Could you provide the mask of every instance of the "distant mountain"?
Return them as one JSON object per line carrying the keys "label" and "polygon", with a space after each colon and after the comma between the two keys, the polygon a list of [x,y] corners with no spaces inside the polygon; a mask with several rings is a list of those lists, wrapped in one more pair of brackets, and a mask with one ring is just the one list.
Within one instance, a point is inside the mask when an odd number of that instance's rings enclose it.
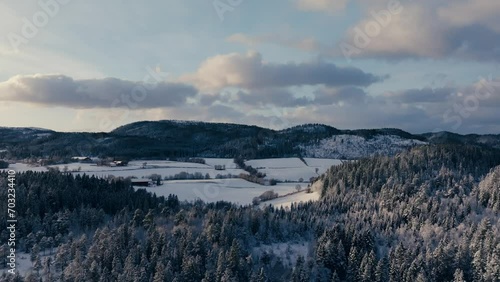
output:
{"label": "distant mountain", "polygon": [[132,158],[157,158],[198,156],[203,157],[234,157],[255,158],[288,157],[293,156],[355,159],[378,154],[392,155],[406,148],[418,145],[454,143],[500,148],[500,135],[462,135],[445,132],[416,135],[397,129],[341,130],[324,124],[308,124],[296,126],[282,130],[275,130],[254,126],[236,124],[165,120],[163,121],[141,121],[122,126],[108,133],[88,133],[84,132],[72,133],[57,132],[45,129],[29,128],[0,128],[0,158],[55,157],[90,156]]}
{"label": "distant mountain", "polygon": [[491,135],[493,134],[486,135],[470,134],[466,135],[462,135],[454,133],[448,132],[438,132],[436,133],[426,133],[421,135],[428,141],[433,144],[441,144],[446,143],[459,144],[463,144],[476,145],[496,148],[500,150],[500,135]]}

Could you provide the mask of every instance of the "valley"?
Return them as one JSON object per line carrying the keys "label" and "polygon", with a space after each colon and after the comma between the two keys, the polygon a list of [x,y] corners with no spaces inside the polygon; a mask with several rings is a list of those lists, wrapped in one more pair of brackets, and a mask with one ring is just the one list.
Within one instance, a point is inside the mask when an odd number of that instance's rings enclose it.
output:
{"label": "valley", "polygon": [[[220,201],[225,201],[240,205],[252,205],[252,199],[259,196],[267,191],[274,191],[280,198],[260,203],[262,205],[271,204],[277,207],[289,207],[290,204],[319,199],[318,191],[304,192],[310,184],[311,178],[318,177],[332,166],[341,164],[341,160],[336,159],[294,158],[285,158],[248,160],[244,163],[267,175],[263,178],[267,181],[273,179],[277,181],[276,185],[254,183],[240,178],[239,175],[248,173],[237,166],[231,158],[199,158],[204,160],[205,164],[188,162],[153,160],[129,161],[127,166],[119,167],[99,166],[93,163],[80,163],[76,162],[65,164],[46,166],[31,166],[24,163],[13,163],[8,167],[16,172],[33,171],[42,172],[52,170],[69,173],[76,175],[86,175],[109,179],[116,178],[136,180],[144,180],[150,182],[149,187],[134,186],[138,189],[144,189],[159,196],[175,195],[182,201],[192,202],[196,200],[201,200],[208,203]],[[151,179],[161,177],[159,185]],[[171,179],[183,175],[186,179]],[[202,179],[187,179],[195,176]],[[224,169],[220,169],[221,165]]]}

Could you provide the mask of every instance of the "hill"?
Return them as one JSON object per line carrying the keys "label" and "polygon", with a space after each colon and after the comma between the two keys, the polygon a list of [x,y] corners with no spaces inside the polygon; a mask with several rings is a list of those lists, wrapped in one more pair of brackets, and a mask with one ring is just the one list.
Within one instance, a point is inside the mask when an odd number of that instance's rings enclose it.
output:
{"label": "hill", "polygon": [[281,130],[275,130],[254,126],[237,124],[163,120],[165,121],[141,121],[122,126],[108,133],[95,133],[81,132],[69,133],[33,128],[0,128],[0,158],[9,158],[50,157],[69,158],[73,156],[94,156],[105,157],[138,158],[205,157],[238,157],[251,158],[292,157],[315,157],[357,159],[377,154],[392,155],[407,148],[428,143],[435,144],[455,143],[500,148],[500,135],[462,135],[444,132],[440,133],[412,134],[399,129],[378,129],[344,130],[321,124],[305,124]]}

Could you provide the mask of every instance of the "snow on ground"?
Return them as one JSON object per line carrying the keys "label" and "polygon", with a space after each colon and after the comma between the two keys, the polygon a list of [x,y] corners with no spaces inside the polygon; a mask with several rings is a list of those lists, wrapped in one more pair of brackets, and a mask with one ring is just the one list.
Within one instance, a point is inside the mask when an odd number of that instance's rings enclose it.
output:
{"label": "snow on ground", "polygon": [[[30,254],[22,252],[17,252],[16,255],[16,271],[17,273],[18,271],[21,276],[25,276],[32,268],[32,263],[30,260]],[[11,268],[5,268],[7,269],[2,269],[1,268],[0,273],[7,273],[7,271]]]}
{"label": "snow on ground", "polygon": [[343,162],[341,160],[337,159],[330,159],[312,158],[304,158],[308,166],[312,167],[316,167],[325,169],[325,170],[330,168],[330,167],[335,165],[339,165]]}
{"label": "snow on ground", "polygon": [[204,158],[207,165],[212,166],[210,167],[215,167],[215,165],[225,165],[226,169],[236,169],[237,167],[237,165],[235,164],[233,159],[221,158]]}
{"label": "snow on ground", "polygon": [[226,175],[228,174],[237,175],[245,171],[238,169],[227,169],[222,171],[213,169],[212,167],[195,168],[169,167],[171,168],[158,168],[136,169],[109,170],[93,171],[82,171],[78,174],[85,174],[83,173],[94,175],[100,177],[106,177],[111,175],[117,177],[128,177],[130,176],[138,178],[147,178],[153,174],[157,174],[162,176],[162,178],[170,176],[173,176],[182,172],[186,172],[192,174],[199,172],[204,176],[208,173],[211,178],[215,178],[217,174]]}
{"label": "snow on ground", "polygon": [[[130,176],[140,178],[148,177],[152,174],[158,174],[163,177],[168,176],[173,176],[182,172],[193,174],[197,172],[202,173],[204,177],[208,173],[211,178],[215,178],[217,174],[224,175],[230,174],[235,175],[246,172],[237,168],[232,159],[214,158],[207,158],[205,164],[155,160],[147,160],[133,161],[129,162],[128,166],[120,167],[98,166],[91,163],[73,163],[49,166],[63,171],[67,170],[75,173],[93,175],[101,177],[106,177],[110,175],[118,177],[128,177]],[[275,159],[248,160],[246,164],[258,169],[260,171],[267,174],[267,180],[272,178],[282,181],[298,181],[302,178],[306,183],[311,177],[315,177],[323,173],[332,165],[340,164],[340,160],[328,159],[315,159],[309,158],[305,159],[308,165],[297,158],[279,158]],[[22,163],[10,164],[9,168],[19,172],[31,170],[34,171],[47,171],[47,167],[39,166],[32,166]],[[226,170],[216,170],[215,165],[226,165]],[[316,168],[319,170],[316,174]]]}
{"label": "snow on ground", "polygon": [[[201,180],[190,180],[164,181],[163,185],[155,187],[149,187],[145,189],[160,196],[167,196],[174,193],[182,200],[192,201],[199,199],[208,202],[214,202],[223,200],[243,205],[251,204],[253,198],[259,196],[266,191],[273,190],[280,195],[285,195],[296,191],[295,187],[302,178],[301,187],[305,189],[310,178],[323,174],[331,165],[339,164],[341,160],[327,159],[315,159],[309,158],[305,159],[307,165],[298,158],[286,158],[251,160],[245,163],[267,174],[266,179],[274,178],[288,183],[279,183],[275,186],[265,186],[249,182],[242,179],[214,179],[218,174],[223,175],[231,174],[235,176],[246,172],[237,168],[232,159],[214,158],[206,158],[206,164],[191,163],[156,160],[149,160],[131,161],[126,167],[111,167],[85,163],[75,163],[52,166],[64,171],[65,167],[74,174],[80,174],[94,175],[98,177],[106,177],[110,176],[123,177],[147,178],[153,174],[157,174],[163,177],[173,176],[182,172],[186,172],[190,174],[200,173],[204,176],[208,173],[211,179]],[[306,194],[302,192],[266,202],[275,206],[289,207],[292,202],[315,200],[319,199],[319,193]],[[35,167],[20,163],[10,164],[9,168],[19,172],[30,170],[37,171],[47,171],[46,167]],[[226,170],[216,170],[215,165],[226,165]],[[147,167],[143,168],[145,162]]]}
{"label": "snow on ground", "polygon": [[[20,275],[24,277],[33,271],[33,264],[30,259],[31,255],[29,253],[21,252],[16,252],[16,272],[19,272]],[[55,256],[54,254],[57,252],[57,248],[52,249],[52,254],[49,254],[49,251],[47,250],[43,252],[40,252],[40,259],[43,263],[43,260],[49,257],[51,257],[53,261]],[[7,272],[10,268],[5,268],[7,269],[0,269],[0,275]]]}
{"label": "snow on ground", "polygon": [[23,163],[16,163],[14,164],[10,164],[7,170],[13,170],[17,172],[32,171],[47,171],[47,169],[46,167],[38,166],[31,166],[27,164]]}
{"label": "snow on ground", "polygon": [[281,181],[300,181],[301,178],[303,181],[308,182],[311,177],[316,177],[322,174],[333,165],[337,165],[341,163],[341,161],[336,159],[317,159],[309,158],[305,159],[307,165],[298,158],[278,158],[274,159],[249,160],[244,163],[257,169],[261,172],[266,173],[266,179],[275,179]]}
{"label": "snow on ground", "polygon": [[295,266],[297,260],[299,256],[306,257],[308,256],[309,250],[308,242],[304,242],[300,243],[291,242],[289,243],[275,243],[268,245],[262,245],[258,247],[253,247],[253,252],[257,257],[261,257],[261,255],[265,252],[269,254],[273,254],[282,259],[283,265],[291,267]]}
{"label": "snow on ground", "polygon": [[210,179],[206,180],[184,180],[164,181],[163,185],[152,187],[136,187],[139,188],[144,188],[148,191],[154,193],[158,196],[167,196],[170,194],[174,194],[178,196],[179,200],[193,201],[199,199],[208,202],[227,201],[242,205],[248,205],[252,203],[252,199],[267,191],[272,190],[279,195],[284,195],[296,191],[295,188],[296,183],[279,183],[274,186],[266,186],[257,184],[241,179]]}
{"label": "snow on ground", "polygon": [[266,173],[266,179],[275,179],[281,181],[300,181],[302,178],[302,182],[309,182],[310,178],[319,176],[322,173],[326,171],[326,169],[321,171],[318,170],[318,173],[315,172],[315,168],[307,167],[305,166],[301,168],[292,168],[270,169],[259,169],[260,172]]}
{"label": "snow on ground", "polygon": [[320,192],[316,192],[306,193],[306,191],[302,191],[302,192],[292,194],[284,197],[280,197],[269,201],[261,202],[260,207],[271,205],[277,208],[283,207],[284,209],[290,208],[292,203],[297,203],[304,202],[315,201],[319,200],[320,196]]}
{"label": "snow on ground", "polygon": [[271,159],[261,159],[245,161],[245,164],[253,167],[257,169],[262,167],[267,168],[299,168],[306,167],[306,165],[298,158],[275,158]]}
{"label": "snow on ground", "polygon": [[[90,163],[73,163],[49,166],[53,168],[59,168],[60,171],[65,171],[65,169],[76,174],[81,174],[94,175],[100,177],[106,177],[110,175],[118,177],[134,177],[141,178],[150,176],[152,174],[158,174],[163,177],[168,176],[173,176],[182,172],[193,174],[197,172],[202,173],[204,177],[208,173],[211,178],[215,178],[217,174],[225,175],[229,174],[238,175],[244,171],[240,169],[236,169],[234,164],[231,166],[226,165],[227,170],[216,170],[213,165],[193,163],[167,161],[147,160],[142,161],[131,161],[127,166],[119,167],[100,166]],[[8,169],[12,169],[18,172],[29,171],[48,171],[47,167],[39,166],[32,166],[22,163],[10,164]],[[218,159],[217,163],[232,163],[232,159]],[[142,168],[144,163],[146,163],[146,168]]]}
{"label": "snow on ground", "polygon": [[152,160],[142,160],[138,161],[131,161],[128,163],[128,167],[142,167],[145,162],[146,164],[146,168],[164,167],[187,168],[205,168],[209,167],[208,165],[204,164],[197,163],[183,162],[172,161]]}

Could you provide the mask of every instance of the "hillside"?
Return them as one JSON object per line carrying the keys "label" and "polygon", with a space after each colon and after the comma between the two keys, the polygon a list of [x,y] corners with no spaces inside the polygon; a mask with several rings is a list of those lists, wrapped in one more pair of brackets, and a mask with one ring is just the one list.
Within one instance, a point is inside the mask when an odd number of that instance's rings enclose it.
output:
{"label": "hillside", "polygon": [[[500,154],[498,150],[462,145],[418,146],[392,157],[378,156],[334,166],[314,184],[323,188],[322,199],[304,204],[289,204],[287,210],[264,205],[259,208],[226,203],[182,202],[175,195],[159,196],[132,188],[128,179],[111,181],[85,175],[74,175],[55,172],[26,172],[17,174],[17,219],[20,227],[16,235],[19,243],[16,247],[28,265],[24,281],[185,281],[267,281],[271,282],[334,281],[392,282],[409,281],[500,281],[500,242],[498,185]],[[0,213],[0,228],[7,231],[7,213]],[[0,275],[1,281],[23,281],[20,276]],[[0,172],[0,185],[6,185],[6,172]],[[1,232],[1,241],[7,242],[9,232]],[[0,253],[4,258],[8,251],[4,243]],[[256,166],[267,166],[262,160],[252,162]],[[0,196],[6,197],[7,189],[1,189]]]}
{"label": "hillside", "polygon": [[0,158],[56,157],[67,158],[74,156],[88,156],[134,158],[158,158],[198,156],[203,157],[221,157],[232,158],[238,156],[252,159],[278,157],[314,157],[356,159],[371,156],[377,154],[392,155],[407,148],[428,143],[436,144],[451,143],[500,148],[500,135],[461,135],[449,133],[432,133],[417,135],[397,129],[343,130],[320,124],[307,124],[280,130],[275,130],[254,126],[234,124],[176,121],[164,120],[166,121],[143,121],[122,126],[108,133],[66,133],[34,128],[0,128]]}

